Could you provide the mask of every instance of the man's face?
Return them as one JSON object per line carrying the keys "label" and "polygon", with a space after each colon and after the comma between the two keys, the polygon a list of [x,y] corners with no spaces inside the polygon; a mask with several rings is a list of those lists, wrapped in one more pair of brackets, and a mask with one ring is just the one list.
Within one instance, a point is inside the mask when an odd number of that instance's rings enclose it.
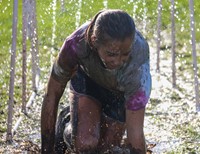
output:
{"label": "man's face", "polygon": [[97,47],[98,53],[102,61],[106,68],[111,70],[120,68],[128,59],[131,52],[133,42],[131,38],[127,38],[123,41],[114,40],[109,42],[107,42],[103,47],[103,45],[98,48]]}

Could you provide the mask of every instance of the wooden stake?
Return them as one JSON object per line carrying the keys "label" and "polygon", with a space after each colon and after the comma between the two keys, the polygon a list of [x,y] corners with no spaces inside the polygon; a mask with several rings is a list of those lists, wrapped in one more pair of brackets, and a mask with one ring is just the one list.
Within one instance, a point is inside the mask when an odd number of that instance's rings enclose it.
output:
{"label": "wooden stake", "polygon": [[196,111],[199,112],[200,112],[200,108],[199,95],[199,88],[198,75],[197,71],[198,73],[197,61],[196,46],[196,42],[195,38],[196,40],[195,31],[195,26],[194,11],[194,4],[193,0],[189,0],[190,17],[190,21],[191,33],[191,39],[192,51],[193,63],[194,79],[195,96],[196,102]]}
{"label": "wooden stake", "polygon": [[11,56],[10,73],[10,77],[9,94],[8,110],[7,127],[7,132],[6,141],[10,143],[11,141],[12,143],[12,125],[13,121],[12,120],[13,116],[13,112],[14,96],[14,84],[15,70],[16,52],[17,33],[17,29],[18,13],[18,0],[14,0],[13,13],[13,17],[12,34],[12,39]]}
{"label": "wooden stake", "polygon": [[175,88],[176,86],[176,64],[175,66],[176,61],[176,57],[175,48],[176,44],[175,35],[175,20],[174,16],[175,12],[174,4],[175,6],[174,1],[175,0],[171,0],[171,35],[172,47],[171,51],[172,55],[171,53],[172,61],[172,87]]}
{"label": "wooden stake", "polygon": [[157,25],[157,71],[160,72],[160,45],[161,37],[160,33],[161,29],[161,21],[162,7],[162,0],[158,0],[158,10]]}
{"label": "wooden stake", "polygon": [[23,22],[22,31],[22,39],[23,37],[22,44],[22,112],[25,113],[26,113],[26,83],[27,85],[26,81],[27,75],[26,77],[27,73],[27,48],[26,44],[27,38],[27,26],[28,22],[27,19],[27,0],[23,0],[23,8],[22,17],[23,21],[21,22]]}

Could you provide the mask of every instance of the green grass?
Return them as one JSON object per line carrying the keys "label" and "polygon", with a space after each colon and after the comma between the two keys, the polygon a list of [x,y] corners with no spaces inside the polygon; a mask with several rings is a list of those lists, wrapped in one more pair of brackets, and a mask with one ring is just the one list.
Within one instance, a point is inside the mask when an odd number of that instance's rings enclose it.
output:
{"label": "green grass", "polygon": [[200,134],[198,130],[196,130],[196,129],[193,125],[188,122],[187,123],[179,124],[175,126],[176,128],[175,130],[174,128],[174,133],[177,137],[182,138],[183,141],[181,145],[178,145],[180,146],[172,151],[174,152],[168,152],[168,154],[179,153],[185,153],[196,154],[196,152],[200,150],[200,143],[198,142],[200,138]]}
{"label": "green grass", "polygon": [[[65,1],[65,10],[61,10],[60,1],[57,1],[56,10],[56,30],[55,34],[56,36],[54,45],[51,43],[52,35],[53,20],[52,15],[52,0],[45,0],[41,1],[37,0],[37,8],[36,6],[39,46],[39,53],[41,72],[41,76],[46,82],[51,65],[50,58],[50,52],[53,47],[55,51],[55,56],[59,50],[63,42],[68,35],[76,29],[75,23],[77,11],[80,9],[81,14],[80,24],[82,24],[86,21],[91,19],[98,11],[104,8],[103,0],[83,0],[80,8],[78,8],[79,0],[71,0]],[[7,113],[7,106],[9,87],[10,71],[10,54],[12,30],[12,21],[13,1],[0,0],[0,77],[0,101],[1,99],[0,108],[0,132],[4,131],[6,130],[5,125]],[[135,22],[138,29],[144,32],[143,25],[146,24],[145,37],[149,39],[155,39],[157,24],[157,0],[136,1],[120,0],[110,1],[108,0],[108,8],[117,9],[122,9],[128,12],[130,15],[135,17]],[[190,24],[188,0],[178,0],[176,3],[176,15],[175,19],[176,31],[176,40],[179,47],[177,48],[178,54],[178,61],[183,63],[178,67],[179,71],[189,70],[192,74],[192,68],[191,45],[189,44],[190,36]],[[17,46],[16,72],[15,85],[15,100],[19,105],[21,102],[21,68],[22,64],[21,60],[22,42],[22,1],[19,1],[18,14]],[[162,25],[161,30],[166,30],[170,32],[171,21],[170,20],[170,1],[163,1],[162,20]],[[200,1],[194,1],[195,5],[195,15],[196,37],[196,41],[200,43],[200,35],[199,31],[200,27]],[[29,61],[28,66],[28,94],[31,90],[31,65]],[[195,136],[196,132],[190,131],[187,135]],[[187,52],[182,52],[182,46],[186,46]],[[180,98],[175,95],[170,96],[176,100]],[[28,41],[28,47],[30,47],[30,41]],[[158,100],[152,100],[156,104]],[[197,51],[199,54],[199,47],[197,47]],[[30,58],[30,53],[28,49],[28,55]],[[200,57],[198,57],[198,61],[200,61]],[[199,138],[199,134],[197,134]]]}

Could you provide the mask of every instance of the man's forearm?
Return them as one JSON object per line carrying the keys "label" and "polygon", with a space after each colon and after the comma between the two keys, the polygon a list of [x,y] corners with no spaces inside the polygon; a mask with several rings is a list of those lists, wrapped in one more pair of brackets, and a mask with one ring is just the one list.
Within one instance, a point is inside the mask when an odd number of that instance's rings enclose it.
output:
{"label": "man's forearm", "polygon": [[144,116],[145,108],[141,109],[136,111],[126,110],[126,119],[127,133],[127,137],[129,142],[131,146],[130,149],[132,150],[131,154],[145,154],[146,152],[146,147],[144,134],[143,130]]}
{"label": "man's forearm", "polygon": [[144,140],[140,140],[136,142],[138,143],[134,144],[129,143],[128,148],[130,150],[130,154],[146,154],[146,147],[145,138]]}
{"label": "man's forearm", "polygon": [[50,134],[48,135],[42,135],[42,142],[41,153],[44,154],[53,154],[54,152],[54,137],[51,137],[55,135],[54,134]]}
{"label": "man's forearm", "polygon": [[41,119],[41,128],[42,146],[42,154],[48,153],[49,154],[54,153],[54,149],[55,131],[55,126],[57,114],[57,103],[52,103],[56,105],[50,105],[52,102],[48,99],[51,99],[47,97],[49,96],[45,96],[42,108]]}
{"label": "man's forearm", "polygon": [[128,141],[129,139],[129,144],[128,146],[130,150],[130,154],[146,154],[146,144],[144,134],[143,132],[142,134],[136,137],[131,138],[131,140],[129,137]]}
{"label": "man's forearm", "polygon": [[139,141],[135,147],[133,144],[133,147],[130,143],[130,146],[129,144],[130,154],[146,154],[146,147],[145,138],[144,138],[140,141],[140,145],[139,143],[138,145]]}
{"label": "man's forearm", "polygon": [[44,98],[42,106],[41,119],[41,128],[42,146],[42,153],[46,153],[50,154],[54,153],[54,149],[55,131],[55,126],[57,117],[57,113],[59,101],[63,93],[67,82],[65,84],[61,83],[60,83],[54,79],[55,78],[50,77],[49,82],[47,87],[47,91]]}

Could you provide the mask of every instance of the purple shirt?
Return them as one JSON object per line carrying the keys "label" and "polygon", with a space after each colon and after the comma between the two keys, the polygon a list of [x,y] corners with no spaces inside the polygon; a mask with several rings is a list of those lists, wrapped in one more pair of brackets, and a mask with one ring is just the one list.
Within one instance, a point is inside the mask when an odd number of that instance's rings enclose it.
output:
{"label": "purple shirt", "polygon": [[113,70],[109,70],[102,66],[102,62],[97,53],[92,51],[86,42],[84,35],[87,28],[89,24],[84,24],[66,39],[54,64],[52,74],[54,78],[61,82],[65,81],[69,81],[73,74],[77,69],[78,64],[88,76],[94,81],[100,85],[108,89],[113,90],[123,91],[125,95],[126,105],[127,109],[134,110],[138,110],[145,107],[148,101],[150,95],[151,87],[151,78],[149,64],[149,49],[148,45],[146,41],[138,31],[136,31],[134,43],[130,56],[127,62],[119,69]]}

